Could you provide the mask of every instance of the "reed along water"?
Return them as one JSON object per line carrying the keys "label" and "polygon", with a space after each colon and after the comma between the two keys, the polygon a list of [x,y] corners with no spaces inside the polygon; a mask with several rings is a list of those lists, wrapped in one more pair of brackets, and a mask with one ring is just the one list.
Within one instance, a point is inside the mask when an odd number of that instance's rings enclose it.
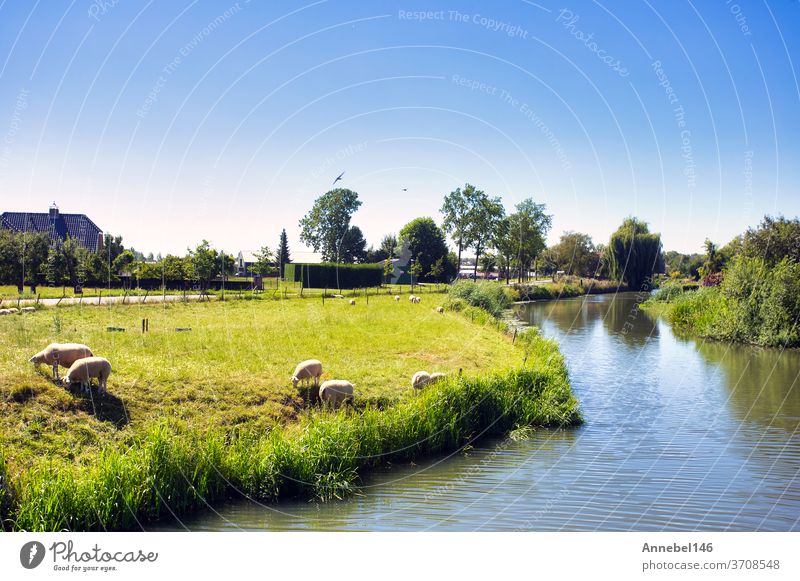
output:
{"label": "reed along water", "polygon": [[484,440],[466,451],[409,465],[396,465],[368,475],[359,494],[341,501],[322,503],[298,499],[265,506],[241,499],[181,520],[159,524],[155,530],[254,530],[569,531],[696,531],[800,531],[800,351],[765,349],[678,337],[667,324],[636,308],[643,297],[630,292],[519,305],[516,316],[558,341],[568,363],[572,385],[582,407],[586,424],[571,430],[538,430],[524,441]]}

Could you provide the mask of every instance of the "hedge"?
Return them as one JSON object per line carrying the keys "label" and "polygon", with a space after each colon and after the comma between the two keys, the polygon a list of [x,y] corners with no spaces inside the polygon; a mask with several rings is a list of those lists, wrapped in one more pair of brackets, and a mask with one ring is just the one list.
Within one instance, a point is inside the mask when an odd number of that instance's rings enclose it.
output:
{"label": "hedge", "polygon": [[354,288],[380,286],[383,280],[383,264],[340,264],[330,263],[312,264],[290,263],[285,265],[284,277],[287,282],[301,282],[304,288]]}

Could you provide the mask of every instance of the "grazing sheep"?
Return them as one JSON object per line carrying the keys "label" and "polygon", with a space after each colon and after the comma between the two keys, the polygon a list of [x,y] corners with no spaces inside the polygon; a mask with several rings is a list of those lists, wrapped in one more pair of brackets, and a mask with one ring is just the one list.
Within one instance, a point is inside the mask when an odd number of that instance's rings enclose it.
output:
{"label": "grazing sheep", "polygon": [[344,299],[344,295],[340,294],[335,294],[331,296],[333,297],[332,298],[340,299]]}
{"label": "grazing sheep", "polygon": [[394,298],[395,301],[398,302],[399,302],[401,297],[399,295],[395,295]]}
{"label": "grazing sheep", "polygon": [[93,356],[92,352],[86,345],[74,343],[51,343],[43,350],[31,357],[29,361],[37,366],[43,363],[52,365],[54,378],[58,380],[58,365],[69,368],[78,360],[84,358]]}
{"label": "grazing sheep", "polygon": [[37,310],[33,307],[23,307],[21,310],[22,313],[29,313],[34,312]]}
{"label": "grazing sheep", "polygon": [[103,393],[107,392],[107,380],[111,372],[111,364],[107,359],[100,357],[88,357],[79,359],[72,364],[62,381],[66,386],[70,386],[74,383],[80,383],[82,391],[89,392],[91,387],[91,378],[97,378],[99,393]]}
{"label": "grazing sheep", "polygon": [[19,310],[18,308],[11,307],[13,308],[6,309],[10,312],[8,313],[14,314],[20,311]]}
{"label": "grazing sheep", "polygon": [[415,303],[415,297],[416,299],[415,295],[410,295],[409,297],[409,301],[413,303],[414,301]]}
{"label": "grazing sheep", "polygon": [[411,384],[414,389],[421,389],[429,382],[431,377],[430,374],[425,371],[418,371],[413,375],[412,379]]}
{"label": "grazing sheep", "polygon": [[437,307],[436,308],[436,312],[440,314],[444,314],[444,308],[440,306],[439,306]]}
{"label": "grazing sheep", "polygon": [[448,374],[440,372],[436,372],[431,374],[429,379],[426,384],[427,385],[431,385],[437,382],[446,378]]}
{"label": "grazing sheep", "polygon": [[353,299],[352,298],[349,302],[349,304],[353,306],[356,305],[356,301]]}
{"label": "grazing sheep", "polygon": [[11,313],[12,312],[8,309],[0,309],[0,316],[10,315]]}
{"label": "grazing sheep", "polygon": [[297,364],[291,379],[295,389],[301,381],[314,380],[314,386],[319,385],[319,380],[323,371],[321,361],[313,359],[303,361]]}
{"label": "grazing sheep", "polygon": [[328,380],[322,383],[319,392],[319,396],[324,405],[335,408],[347,401],[353,402],[354,385],[350,382],[343,380]]}

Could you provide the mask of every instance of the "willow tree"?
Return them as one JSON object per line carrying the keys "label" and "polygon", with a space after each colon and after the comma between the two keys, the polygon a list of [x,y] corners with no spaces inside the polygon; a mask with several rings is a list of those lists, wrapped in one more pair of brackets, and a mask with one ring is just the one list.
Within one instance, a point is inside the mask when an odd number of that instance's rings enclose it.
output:
{"label": "willow tree", "polygon": [[645,283],[649,282],[654,272],[660,269],[663,261],[661,250],[661,243],[660,234],[650,233],[647,223],[634,217],[628,217],[611,237],[605,252],[610,274],[613,279],[623,282],[630,288],[636,290],[644,288]]}

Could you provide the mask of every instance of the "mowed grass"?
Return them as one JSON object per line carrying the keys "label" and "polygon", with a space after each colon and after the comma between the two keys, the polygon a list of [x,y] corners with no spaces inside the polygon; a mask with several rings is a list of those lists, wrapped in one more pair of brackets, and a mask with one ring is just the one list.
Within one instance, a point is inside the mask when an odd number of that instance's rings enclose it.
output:
{"label": "mowed grass", "polygon": [[[422,304],[411,304],[405,296],[398,304],[388,296],[357,297],[355,307],[342,300],[298,299],[282,301],[234,301],[161,305],[89,306],[40,309],[34,314],[0,317],[0,448],[11,476],[37,467],[88,464],[107,446],[132,444],[166,419],[194,433],[246,431],[257,434],[279,423],[292,424],[304,403],[289,379],[296,363],[307,358],[320,358],[325,368],[323,379],[347,379],[356,385],[356,405],[410,395],[410,376],[419,369],[457,374],[460,368],[466,377],[520,367],[525,353],[491,325],[481,326],[456,313],[437,314],[433,309],[444,300],[440,295],[424,295]],[[89,345],[97,356],[109,358],[113,367],[106,397],[86,396],[54,383],[45,365],[37,372],[27,359],[51,342],[80,342]],[[149,319],[149,333],[141,333],[141,319]],[[126,328],[126,332],[108,332],[107,326]],[[191,331],[177,332],[178,327],[191,327]]]}

